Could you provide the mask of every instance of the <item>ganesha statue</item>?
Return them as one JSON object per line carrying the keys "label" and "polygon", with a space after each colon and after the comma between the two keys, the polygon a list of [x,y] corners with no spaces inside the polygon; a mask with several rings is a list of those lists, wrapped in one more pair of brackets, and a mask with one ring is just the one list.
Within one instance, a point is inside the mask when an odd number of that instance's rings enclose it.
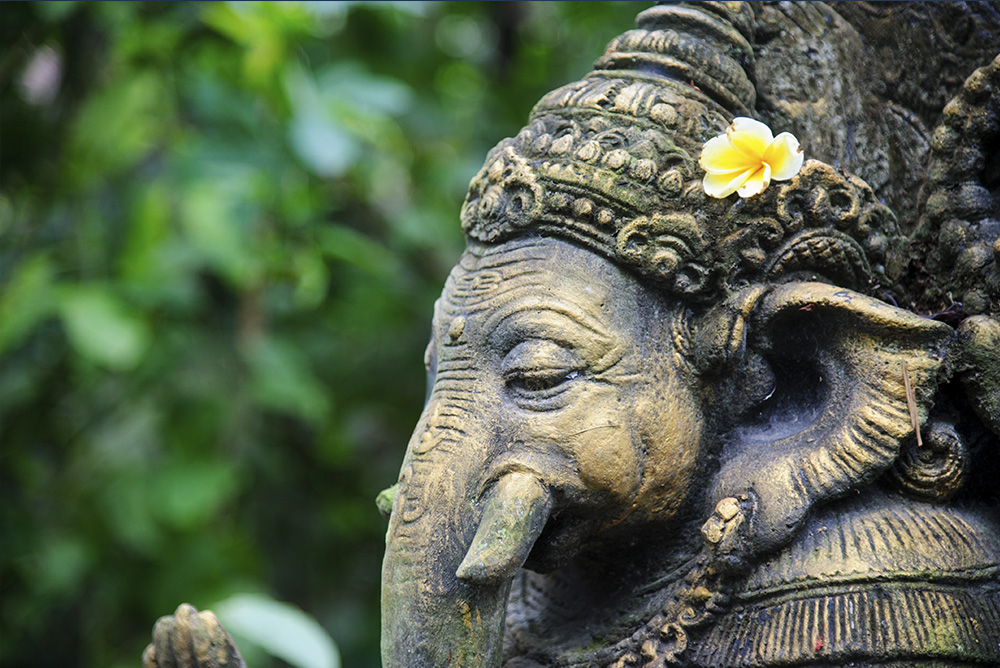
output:
{"label": "ganesha statue", "polygon": [[379,498],[390,519],[382,575],[382,657],[385,668],[555,668],[833,666],[1000,666],[1000,58],[1000,11],[991,3],[802,3],[684,2],[659,4],[639,14],[636,28],[613,39],[588,75],[541,98],[522,131],[496,145],[472,182],[460,218],[469,243],[436,304],[426,360],[430,391],[395,484]]}
{"label": "ganesha statue", "polygon": [[[437,303],[426,361],[432,390],[408,448],[392,501],[383,577],[383,661],[385,667],[867,666],[1000,665],[1000,522],[996,482],[1000,353],[997,169],[1000,60],[989,60],[954,91],[920,157],[893,146],[905,132],[920,134],[920,116],[865,90],[891,63],[853,72],[835,60],[859,49],[866,25],[901,23],[935,8],[705,2],[659,5],[639,14],[636,28],[613,40],[591,74],[543,97],[521,132],[497,145],[473,180],[460,217],[469,243]],[[899,186],[919,178],[925,187],[921,200],[893,207],[918,192]],[[830,59],[817,72],[808,67],[815,51]]]}

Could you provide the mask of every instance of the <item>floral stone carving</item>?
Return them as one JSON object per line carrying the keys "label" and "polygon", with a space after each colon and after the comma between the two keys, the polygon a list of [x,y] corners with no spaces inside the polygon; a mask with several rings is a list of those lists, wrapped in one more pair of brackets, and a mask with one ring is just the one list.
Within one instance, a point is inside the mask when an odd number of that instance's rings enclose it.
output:
{"label": "floral stone carving", "polygon": [[[383,665],[388,668],[497,667],[987,666],[1000,664],[1000,271],[997,177],[1000,151],[1000,14],[983,3],[809,3],[681,2],[655,6],[639,15],[636,28],[614,39],[589,75],[543,97],[519,134],[498,144],[472,182],[460,219],[469,243],[437,303],[427,361],[432,390],[404,457],[398,483],[379,497],[390,518],[383,572]],[[762,150],[759,161],[781,163],[780,181],[721,188],[707,177],[701,151],[736,118],[755,118],[798,137],[807,158],[798,170]],[[888,33],[912,45],[962,42],[956,50],[896,48]]]}

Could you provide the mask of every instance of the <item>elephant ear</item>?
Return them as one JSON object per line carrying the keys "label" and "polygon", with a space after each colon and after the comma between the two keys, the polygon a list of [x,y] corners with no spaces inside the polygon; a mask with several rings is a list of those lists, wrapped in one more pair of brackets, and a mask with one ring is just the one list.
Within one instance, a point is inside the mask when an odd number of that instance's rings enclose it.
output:
{"label": "elephant ear", "polygon": [[914,435],[915,428],[925,422],[937,386],[946,344],[954,332],[948,325],[912,314],[862,294],[823,283],[786,283],[767,292],[752,288],[709,316],[720,320],[700,330],[727,333],[696,336],[696,354],[710,363],[704,367],[715,371],[724,360],[734,365],[741,355],[757,355],[766,360],[775,377],[772,395],[729,433],[721,454],[722,465],[710,496],[717,505],[715,521],[732,526],[733,508],[740,510],[740,532],[705,531],[721,560],[737,568],[750,558],[785,543],[803,523],[812,507],[871,482],[895,461],[902,441]]}

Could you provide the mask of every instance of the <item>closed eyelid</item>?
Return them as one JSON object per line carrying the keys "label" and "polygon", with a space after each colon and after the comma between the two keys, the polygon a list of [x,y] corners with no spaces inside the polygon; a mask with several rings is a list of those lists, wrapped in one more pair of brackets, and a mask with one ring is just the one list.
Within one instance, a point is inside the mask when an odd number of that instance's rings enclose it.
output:
{"label": "closed eyelid", "polygon": [[526,339],[547,340],[578,351],[595,371],[600,371],[617,361],[621,354],[614,354],[619,347],[615,343],[615,338],[591,318],[570,307],[561,308],[548,305],[541,308],[525,307],[512,312],[499,314],[487,322],[487,345],[505,353]]}
{"label": "closed eyelid", "polygon": [[545,339],[528,339],[518,345],[507,354],[502,363],[501,367],[502,373],[517,372],[515,373],[561,370],[577,367],[584,361],[570,349],[559,344]]}

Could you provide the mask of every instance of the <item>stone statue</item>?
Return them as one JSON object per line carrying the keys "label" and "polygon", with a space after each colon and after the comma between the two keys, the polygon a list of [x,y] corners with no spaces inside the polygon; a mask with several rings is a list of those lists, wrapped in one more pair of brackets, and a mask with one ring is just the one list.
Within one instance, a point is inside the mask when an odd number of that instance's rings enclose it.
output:
{"label": "stone statue", "polygon": [[[426,361],[433,388],[403,460],[399,483],[379,497],[390,518],[383,572],[383,661],[385,668],[497,667],[1000,666],[1000,174],[1000,7],[995,3],[806,3],[682,2],[655,6],[639,15],[636,28],[614,39],[589,75],[542,98],[521,133],[498,144],[472,183],[460,218],[469,243],[437,303]],[[162,619],[146,667],[195,665],[173,659],[181,622]],[[715,168],[718,147],[761,158],[754,164]],[[795,135],[774,136],[752,117]],[[775,163],[773,145],[789,153]]]}

